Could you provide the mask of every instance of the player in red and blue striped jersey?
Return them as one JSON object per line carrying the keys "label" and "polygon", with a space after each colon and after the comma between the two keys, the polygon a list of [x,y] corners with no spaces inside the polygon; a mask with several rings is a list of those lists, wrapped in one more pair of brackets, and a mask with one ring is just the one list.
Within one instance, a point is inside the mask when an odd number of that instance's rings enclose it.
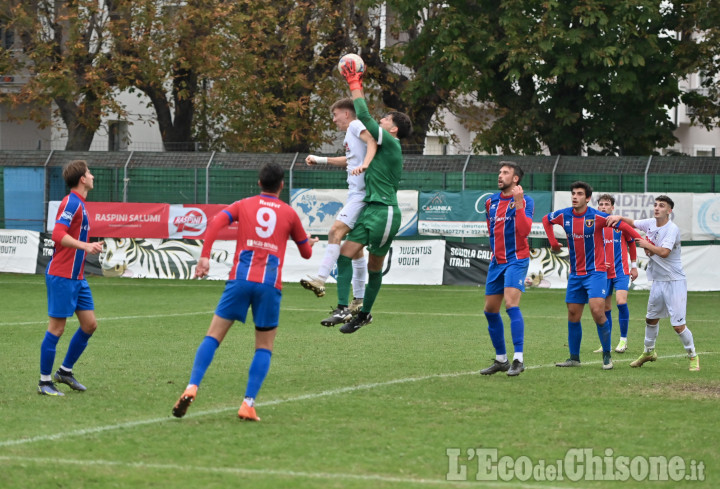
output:
{"label": "player in red and blue striped jersey", "polygon": [[[580,359],[579,355],[582,336],[581,318],[585,303],[589,304],[603,349],[603,369],[607,370],[612,369],[610,325],[605,314],[605,298],[607,291],[607,271],[603,229],[608,226],[606,219],[608,215],[588,206],[592,193],[592,187],[584,182],[574,182],[571,186],[572,207],[557,210],[543,217],[543,225],[553,250],[558,251],[562,248],[554,235],[552,227],[555,224],[562,226],[567,236],[571,269],[567,285],[566,300],[568,311],[568,343],[571,357],[564,362],[556,363],[560,367],[573,367],[580,366]],[[619,225],[619,229],[630,235],[635,239],[640,239],[640,235],[629,226]]]}
{"label": "player in red and blue striped jersey", "polygon": [[[620,332],[620,339],[615,349],[616,353],[624,353],[627,348],[627,336],[629,325],[629,311],[627,300],[630,282],[635,280],[638,276],[636,243],[632,237],[615,228],[607,227],[604,230],[604,238],[608,270],[607,269],[608,280],[607,295],[605,301],[605,314],[612,327],[612,295],[614,290],[618,312],[618,320]],[[604,194],[598,197],[598,209],[602,212],[612,215],[614,211],[615,198],[609,194]],[[594,352],[597,353],[602,352],[602,347]],[[614,256],[614,260],[609,258]]]}
{"label": "player in red and blue striped jersey", "polygon": [[[518,376],[524,369],[524,321],[519,305],[529,265],[529,247],[527,239],[531,229],[534,210],[534,202],[532,198],[524,195],[520,182],[524,172],[515,162],[502,161],[498,177],[498,187],[501,191],[492,195],[485,203],[487,224],[493,256],[490,263],[486,283],[486,294],[484,312],[488,322],[488,329],[496,354],[493,364],[485,369],[481,370],[481,374],[490,375],[501,371],[510,376]],[[504,334],[504,326],[499,312],[504,298],[506,311],[510,319],[511,332],[514,348],[514,355],[512,365],[508,362]]]}
{"label": "player in red and blue striped jersey", "polygon": [[[85,160],[76,160],[68,163],[63,169],[63,178],[71,191],[60,203],[52,236],[55,246],[53,256],[46,270],[49,324],[41,345],[39,395],[64,396],[62,392],[58,390],[53,381],[68,384],[73,390],[86,391],[85,387],[74,378],[72,368],[84,351],[97,326],[92,295],[88,284],[84,277],[84,267],[86,254],[99,254],[102,250],[103,242],[89,243],[89,221],[85,206],[85,200],[89,191],[94,188],[94,178]],[[64,331],[67,319],[73,315],[77,315],[80,326],[71,340],[64,361],[53,377],[51,375],[56,353],[57,344]]]}
{"label": "player in red and blue striped jersey", "polygon": [[278,324],[281,296],[281,275],[287,241],[291,237],[296,243],[302,257],[308,259],[312,254],[312,245],[318,240],[307,235],[296,212],[287,204],[278,198],[283,187],[284,170],[277,163],[267,163],[260,169],[259,182],[262,194],[238,201],[230,205],[214,217],[207,230],[202,251],[195,272],[196,277],[201,278],[208,274],[211,248],[220,230],[236,221],[238,225],[236,249],[232,269],[207,333],[196,354],[188,386],[171,411],[175,417],[183,417],[196,396],[198,387],[211,363],[215,353],[235,320],[245,322],[248,310],[251,306],[255,325],[255,352],[249,371],[249,376],[244,400],[238,412],[240,419],[259,421],[254,405],[256,397],[269,370],[271,357]]}

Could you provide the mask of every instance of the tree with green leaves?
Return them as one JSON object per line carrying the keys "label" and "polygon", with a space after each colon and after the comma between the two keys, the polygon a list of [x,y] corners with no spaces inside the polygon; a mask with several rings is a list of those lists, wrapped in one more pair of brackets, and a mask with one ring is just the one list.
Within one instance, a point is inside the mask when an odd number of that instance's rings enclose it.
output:
{"label": "tree with green leaves", "polygon": [[683,45],[678,57],[679,64],[689,73],[694,72],[699,76],[699,89],[690,91],[683,95],[683,102],[692,108],[690,116],[692,121],[710,130],[718,126],[720,119],[720,3],[704,0],[691,0],[680,5],[678,19],[680,36],[695,41]]}
{"label": "tree with green leaves", "polygon": [[[609,154],[647,154],[656,148],[672,145],[675,140],[667,109],[678,104],[682,95],[677,83],[690,72],[681,59],[683,52],[692,53],[694,41],[688,37],[678,37],[673,34],[681,25],[683,3],[645,0],[608,0],[603,2],[515,0],[480,0],[444,3],[409,0],[392,0],[387,4],[407,15],[427,9],[441,9],[441,29],[435,29],[435,35],[427,37],[423,52],[433,52],[434,61],[416,82],[421,84],[426,78],[458,79],[456,84],[448,83],[454,95],[465,94],[489,111],[490,117],[475,122],[478,149],[490,152],[535,154],[546,148],[551,154],[579,154],[596,151]],[[415,47],[410,41],[404,51],[410,54]]]}

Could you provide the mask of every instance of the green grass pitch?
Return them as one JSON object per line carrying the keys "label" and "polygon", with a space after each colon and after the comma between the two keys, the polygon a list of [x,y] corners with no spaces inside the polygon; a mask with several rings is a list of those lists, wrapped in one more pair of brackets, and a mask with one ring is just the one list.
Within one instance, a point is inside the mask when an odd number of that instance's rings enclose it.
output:
{"label": "green grass pitch", "polygon": [[[40,344],[47,324],[44,276],[0,275],[1,392],[0,399],[0,486],[7,488],[97,488],[164,487],[345,488],[486,487],[495,488],[720,487],[718,439],[720,339],[716,331],[720,293],[690,293],[687,316],[700,356],[701,372],[689,372],[683,349],[667,319],[662,320],[657,346],[660,360],[635,370],[628,365],[642,350],[647,292],[630,291],[631,320],[628,353],[614,355],[615,369],[602,371],[596,329],[586,308],[583,320],[582,368],[560,369],[552,365],[568,357],[564,290],[526,291],[520,304],[526,321],[525,372],[517,378],[478,375],[494,359],[483,310],[483,289],[474,287],[384,286],[373,311],[374,323],[349,336],[318,324],[334,304],[334,285],[322,300],[295,284],[285,284],[280,325],[270,372],[257,400],[261,423],[242,422],[235,415],[243,397],[254,344],[252,326],[236,323],[221,346],[185,419],[173,419],[170,409],[186,385],[195,354],[222,290],[223,282],[89,278],[100,326],[74,371],[89,391],[76,394],[63,385],[64,399],[36,395]],[[523,473],[528,462],[533,469],[563,461],[575,449],[587,449],[614,467],[625,459],[636,460],[640,471],[646,457],[677,457],[705,481],[653,481],[651,472],[642,480],[613,481],[584,479],[617,475],[617,470],[585,469],[580,480]],[[511,480],[476,481],[486,475],[479,454],[491,449],[516,464],[520,475]],[[62,361],[78,321],[73,318],[59,344],[55,367]],[[503,314],[510,355],[512,351],[508,317]],[[613,347],[619,331],[615,321]]]}

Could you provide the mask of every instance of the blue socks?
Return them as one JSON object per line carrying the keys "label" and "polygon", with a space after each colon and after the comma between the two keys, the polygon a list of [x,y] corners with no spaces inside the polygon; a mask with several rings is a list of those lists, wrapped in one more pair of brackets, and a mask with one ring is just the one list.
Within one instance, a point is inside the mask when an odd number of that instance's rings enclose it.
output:
{"label": "blue socks", "polygon": [[189,384],[191,384],[199,386],[203,378],[213,359],[215,353],[220,343],[214,338],[206,335],[197,350],[190,378]]}
{"label": "blue socks", "polygon": [[582,331],[581,322],[572,322],[568,321],[568,342],[570,355],[570,359],[579,360],[580,348],[582,337]]}
{"label": "blue socks", "polygon": [[[255,352],[249,371],[248,382],[245,397],[256,398],[270,367],[272,353],[270,350],[259,348]],[[198,348],[194,362],[189,383],[195,385],[199,386],[203,378],[213,359],[215,353],[219,346],[219,342],[214,338],[210,336],[206,336],[203,340]]]}
{"label": "blue socks", "polygon": [[507,309],[506,311],[511,321],[511,333],[515,353],[523,352],[524,340],[524,320],[520,308],[516,306]]}
{"label": "blue socks", "polygon": [[611,324],[608,320],[603,324],[597,324],[598,335],[600,339],[603,350],[603,352],[610,352],[611,348]]}
{"label": "blue socks", "polygon": [[92,334],[85,333],[81,328],[78,328],[70,341],[67,353],[62,365],[66,370],[71,371],[74,365],[84,351]]}
{"label": "blue socks", "polygon": [[246,398],[256,398],[270,367],[272,351],[258,347],[255,352],[254,357],[249,369],[248,382],[245,395]]}
{"label": "blue socks", "polygon": [[44,338],[41,344],[40,365],[40,369],[41,375],[51,375],[56,352],[56,346],[59,340],[59,336],[54,335],[48,331],[46,331]]}
{"label": "blue socks", "polygon": [[605,312],[605,316],[609,325],[610,325],[610,329],[612,330],[612,315],[611,310],[606,310]]}
{"label": "blue socks", "polygon": [[618,317],[619,326],[620,330],[620,336],[623,338],[627,338],[630,317],[629,313],[629,309],[627,304],[618,304],[617,307],[619,312]]}
{"label": "blue socks", "polygon": [[491,340],[496,352],[496,355],[506,355],[506,350],[504,334],[504,327],[500,313],[496,313],[484,312],[488,322],[488,330]]}

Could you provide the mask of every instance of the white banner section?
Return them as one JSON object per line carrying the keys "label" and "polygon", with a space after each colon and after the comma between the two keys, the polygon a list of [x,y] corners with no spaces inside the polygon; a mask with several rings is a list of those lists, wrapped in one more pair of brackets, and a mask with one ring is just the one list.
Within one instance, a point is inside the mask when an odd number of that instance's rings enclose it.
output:
{"label": "white banner section", "polygon": [[[614,214],[620,215],[636,220],[645,219],[654,217],[654,204],[656,196],[662,193],[610,193],[615,199]],[[674,208],[671,218],[681,231],[681,237],[682,241],[714,239],[693,234],[693,229],[696,216],[694,209],[694,193],[664,193],[674,201]],[[569,191],[555,192],[553,210],[571,207],[571,195]],[[597,198],[605,192],[593,191],[589,206],[597,208]],[[557,238],[566,237],[563,229],[559,226],[553,226]],[[715,210],[720,212],[720,200],[719,199]],[[720,233],[720,222],[716,222],[716,228]],[[715,196],[720,199],[720,194],[699,194]]]}
{"label": "white banner section", "polygon": [[[443,276],[445,245],[444,240],[398,240],[393,242],[391,249],[385,259],[383,270],[383,284],[441,285]],[[324,255],[327,245],[327,241],[320,241],[313,246],[313,255],[310,260],[306,260],[301,257],[294,243],[289,243],[286,252],[283,274],[283,282],[297,282],[307,275],[315,275]],[[337,271],[335,267],[327,283],[335,281]]]}
{"label": "white banner section", "polygon": [[39,244],[39,233],[34,231],[18,230],[10,230],[0,229],[0,272],[21,273],[33,274],[36,272]]}
{"label": "white banner section", "polygon": [[[290,204],[298,214],[306,231],[312,235],[327,235],[338,214],[346,202],[348,193],[348,189],[294,189],[291,198]],[[411,236],[417,234],[418,209],[418,190],[402,190],[397,193],[398,204],[401,211],[401,226],[397,236]]]}
{"label": "white banner section", "polygon": [[[458,221],[419,221],[418,226],[419,234],[431,236],[448,236],[471,237],[489,237],[487,222],[485,221],[468,222]],[[529,238],[546,238],[546,234],[543,226],[541,222],[532,222]],[[558,235],[564,237],[564,232],[558,227],[559,232]]]}
{"label": "white banner section", "polygon": [[[693,194],[693,208],[692,235],[694,240],[720,240],[720,194]],[[676,224],[679,221],[675,219]]]}
{"label": "white banner section", "polygon": [[[687,246],[682,248],[682,261],[689,291],[713,291],[720,290],[720,276],[714,264],[720,263],[720,246]],[[568,250],[565,246],[559,254],[552,253],[550,248],[532,249],[530,263],[526,280],[526,286],[532,287],[566,289],[570,271],[569,256]],[[649,260],[642,249],[638,249],[638,265],[639,273],[638,277],[631,285],[631,290],[649,290],[651,283],[647,279],[646,271]]]}

